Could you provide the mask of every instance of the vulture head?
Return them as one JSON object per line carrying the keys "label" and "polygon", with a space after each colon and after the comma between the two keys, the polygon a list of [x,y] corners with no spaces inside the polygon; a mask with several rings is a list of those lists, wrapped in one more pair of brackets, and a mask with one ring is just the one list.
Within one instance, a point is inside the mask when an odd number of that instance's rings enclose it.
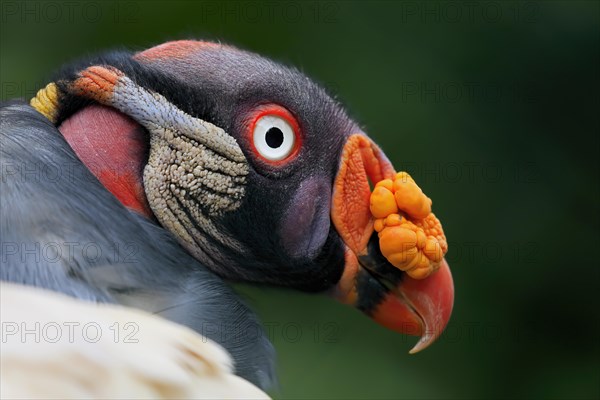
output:
{"label": "vulture head", "polygon": [[[382,234],[385,214],[378,223],[372,212],[372,186],[389,178],[384,186],[396,191],[395,198],[407,207],[391,210],[417,228],[397,232],[403,244],[412,240],[414,256],[429,237],[444,237],[438,220],[426,213],[415,211],[415,190],[402,191],[395,170],[383,152],[327,93],[299,71],[227,45],[197,41],[175,41],[137,53],[112,53],[69,66],[31,101],[34,107],[54,122],[76,153],[103,185],[125,205],[161,225],[171,233],[188,252],[222,278],[281,286],[305,291],[328,293],[345,303],[353,305],[382,325],[403,333],[422,336],[413,353],[427,347],[440,335],[450,316],[453,303],[453,284],[447,263],[439,255],[434,261],[417,257],[400,261],[384,248]],[[428,264],[434,265],[423,273],[411,273],[411,269]]]}

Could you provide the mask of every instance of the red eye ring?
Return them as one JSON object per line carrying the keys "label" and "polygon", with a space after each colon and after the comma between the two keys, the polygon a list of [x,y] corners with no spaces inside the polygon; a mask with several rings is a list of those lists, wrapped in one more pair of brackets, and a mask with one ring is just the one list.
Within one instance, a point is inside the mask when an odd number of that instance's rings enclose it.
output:
{"label": "red eye ring", "polygon": [[[288,163],[297,156],[302,144],[299,125],[295,117],[285,108],[276,104],[268,104],[259,106],[253,110],[248,119],[247,139],[256,158],[269,165],[278,166],[284,165]],[[276,157],[272,158],[267,157],[264,151],[264,146],[257,146],[256,134],[260,134],[257,129],[261,130],[266,120],[277,121],[277,119],[285,124],[281,127],[289,135],[284,135],[286,139],[282,136],[281,141],[287,140],[288,141],[280,144],[291,147],[282,154],[280,158]]]}

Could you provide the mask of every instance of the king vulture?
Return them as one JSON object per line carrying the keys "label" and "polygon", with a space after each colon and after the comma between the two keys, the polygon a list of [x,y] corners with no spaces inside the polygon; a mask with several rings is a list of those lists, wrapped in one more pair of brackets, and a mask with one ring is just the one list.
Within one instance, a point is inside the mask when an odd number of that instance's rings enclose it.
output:
{"label": "king vulture", "polygon": [[[438,337],[448,322],[453,304],[453,283],[444,255],[448,247],[439,221],[431,212],[431,203],[407,173],[397,173],[383,152],[324,90],[297,70],[228,45],[199,41],[173,41],[139,52],[112,52],[65,66],[30,102],[10,101],[1,105],[2,188],[0,192],[1,280],[58,292],[77,299],[82,305],[39,291],[3,284],[2,305],[13,309],[11,318],[32,320],[50,317],[69,319],[69,312],[125,315],[122,306],[153,313],[154,318],[133,310],[127,311],[158,327],[145,350],[128,349],[103,367],[128,369],[162,356],[176,342],[189,358],[206,349],[209,353],[199,368],[210,369],[212,361],[225,380],[233,381],[230,372],[265,390],[275,382],[274,350],[255,315],[227,284],[233,280],[327,294],[362,311],[377,322],[398,332],[422,336],[412,352],[425,348]],[[130,386],[134,396],[138,388],[135,382],[117,382],[113,390],[108,380],[100,398]],[[165,380],[173,373],[174,360],[165,360]],[[65,395],[71,395],[67,381],[79,376],[65,376]],[[86,362],[69,373],[84,374]],[[18,363],[18,354],[11,351],[5,356]],[[21,345],[24,359],[34,353]],[[216,345],[199,345],[198,336]],[[187,327],[176,327],[159,317]],[[64,315],[55,312],[63,304]]]}

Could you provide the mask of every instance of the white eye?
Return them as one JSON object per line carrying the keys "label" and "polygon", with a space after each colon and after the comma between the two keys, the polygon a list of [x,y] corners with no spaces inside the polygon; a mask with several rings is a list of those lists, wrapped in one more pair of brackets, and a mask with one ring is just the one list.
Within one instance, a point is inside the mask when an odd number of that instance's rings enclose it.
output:
{"label": "white eye", "polygon": [[286,158],[291,153],[294,148],[296,139],[294,131],[290,124],[284,118],[272,115],[267,115],[260,118],[255,125],[253,135],[253,142],[256,149],[261,156],[270,161],[278,161]]}

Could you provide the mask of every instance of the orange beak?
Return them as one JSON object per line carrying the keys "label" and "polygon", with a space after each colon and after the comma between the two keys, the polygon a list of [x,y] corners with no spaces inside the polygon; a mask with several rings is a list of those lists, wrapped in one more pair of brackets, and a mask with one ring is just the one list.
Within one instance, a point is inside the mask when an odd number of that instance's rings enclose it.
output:
{"label": "orange beak", "polygon": [[392,265],[382,254],[379,247],[379,238],[373,227],[374,221],[370,211],[370,203],[371,187],[369,181],[374,184],[384,179],[391,179],[395,173],[392,165],[383,153],[369,138],[362,134],[356,134],[349,137],[343,149],[339,171],[334,184],[331,216],[335,227],[346,246],[345,265],[343,275],[333,294],[341,301],[355,306],[385,327],[404,334],[420,336],[420,340],[409,353],[415,353],[427,347],[440,336],[448,322],[452,311],[454,295],[453,281],[447,261],[442,260],[439,269],[425,279],[414,279]]}

